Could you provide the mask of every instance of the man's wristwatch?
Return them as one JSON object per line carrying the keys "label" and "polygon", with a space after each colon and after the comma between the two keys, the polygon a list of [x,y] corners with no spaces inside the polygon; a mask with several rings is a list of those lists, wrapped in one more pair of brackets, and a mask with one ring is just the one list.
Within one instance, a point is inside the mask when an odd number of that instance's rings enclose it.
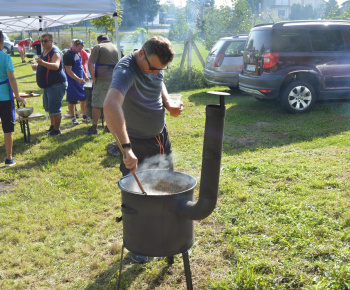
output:
{"label": "man's wristwatch", "polygon": [[131,148],[131,143],[124,143],[126,144],[122,144],[122,148]]}

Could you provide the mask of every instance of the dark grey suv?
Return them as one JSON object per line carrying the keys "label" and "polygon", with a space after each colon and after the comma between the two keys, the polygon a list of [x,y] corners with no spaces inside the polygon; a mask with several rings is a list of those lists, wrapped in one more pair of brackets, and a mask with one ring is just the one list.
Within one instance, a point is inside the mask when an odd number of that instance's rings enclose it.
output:
{"label": "dark grey suv", "polygon": [[310,111],[316,100],[335,99],[350,99],[350,21],[291,21],[272,24],[255,26],[250,32],[244,52],[243,61],[244,59],[243,70],[239,77],[239,86],[241,90],[255,96],[258,100],[273,99],[279,99],[283,107],[290,113],[302,113]]}

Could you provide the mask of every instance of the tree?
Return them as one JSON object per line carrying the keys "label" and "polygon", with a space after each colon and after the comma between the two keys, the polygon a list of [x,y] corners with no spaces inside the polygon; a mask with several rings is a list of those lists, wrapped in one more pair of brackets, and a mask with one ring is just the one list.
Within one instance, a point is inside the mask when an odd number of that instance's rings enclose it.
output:
{"label": "tree", "polygon": [[347,8],[348,9],[344,11],[342,17],[342,19],[346,20],[350,20],[350,6]]}
{"label": "tree", "polygon": [[324,12],[323,17],[326,19],[340,19],[340,9],[336,0],[329,0],[326,4],[325,9],[324,7]]}
{"label": "tree", "polygon": [[300,20],[315,19],[317,18],[317,14],[315,10],[313,9],[311,4],[305,5],[307,6],[302,6],[298,3],[299,4],[293,4],[291,7],[291,12],[289,18],[291,20]]}
{"label": "tree", "polygon": [[124,2],[124,11],[125,11],[123,19],[123,25],[128,26],[142,26],[145,22],[148,23],[152,22],[158,14],[161,6],[159,5],[160,0],[128,0]]}
{"label": "tree", "polygon": [[[113,17],[111,16],[103,16],[98,18],[90,20],[90,23],[99,30],[102,29],[105,31],[105,34],[108,34],[109,31],[110,33],[111,31],[112,35],[115,30],[115,21]],[[122,20],[123,9],[120,6],[120,0],[116,0],[117,11],[118,15],[117,20],[118,18],[118,25],[120,25]]]}
{"label": "tree", "polygon": [[190,31],[192,31],[192,36],[195,38],[197,34],[197,28],[196,30],[195,20],[192,13],[188,6],[184,8],[180,9],[176,14],[174,23],[172,23],[169,32],[169,39],[171,40],[182,41],[186,40]]}

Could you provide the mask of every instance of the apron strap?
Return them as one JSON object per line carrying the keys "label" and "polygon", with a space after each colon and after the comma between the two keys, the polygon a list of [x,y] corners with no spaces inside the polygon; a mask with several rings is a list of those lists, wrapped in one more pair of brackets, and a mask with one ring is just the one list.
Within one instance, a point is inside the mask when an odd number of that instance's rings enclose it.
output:
{"label": "apron strap", "polygon": [[100,66],[106,66],[115,67],[115,64],[107,64],[95,63],[94,68],[95,78],[97,78],[97,67]]}

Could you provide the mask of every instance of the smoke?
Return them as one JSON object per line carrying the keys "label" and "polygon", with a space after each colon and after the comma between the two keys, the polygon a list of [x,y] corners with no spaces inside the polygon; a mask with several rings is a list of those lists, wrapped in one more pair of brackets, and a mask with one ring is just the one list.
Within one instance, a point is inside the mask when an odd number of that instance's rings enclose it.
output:
{"label": "smoke", "polygon": [[164,154],[162,155],[157,155],[147,158],[138,166],[138,170],[141,171],[152,169],[163,170],[173,170],[173,161],[172,154]]}
{"label": "smoke", "polygon": [[[192,189],[196,184],[196,180],[190,176],[182,173],[171,171],[173,170],[172,161],[172,154],[167,155],[159,155],[148,158],[138,167],[136,174],[145,190],[148,195],[166,195],[178,193]],[[141,194],[141,191],[137,183],[132,175],[128,175],[120,180],[119,187],[123,190],[130,192]]]}

